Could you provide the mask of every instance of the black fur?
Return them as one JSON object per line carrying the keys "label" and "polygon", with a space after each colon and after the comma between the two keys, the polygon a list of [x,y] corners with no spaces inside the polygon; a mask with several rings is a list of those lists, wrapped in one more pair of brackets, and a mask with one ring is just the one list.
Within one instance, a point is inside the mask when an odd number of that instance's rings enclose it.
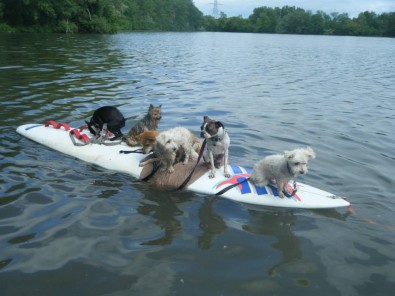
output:
{"label": "black fur", "polygon": [[220,127],[225,128],[222,122],[210,119],[208,116],[204,116],[204,120],[202,125],[201,126],[201,137],[204,137],[204,132],[206,132],[211,135],[215,135]]}
{"label": "black fur", "polygon": [[94,113],[89,122],[86,122],[91,133],[95,135],[99,135],[103,128],[103,124],[107,124],[107,128],[110,132],[114,134],[115,138],[119,138],[123,136],[121,130],[125,125],[125,119],[121,112],[115,107],[111,106],[105,106],[101,107],[94,111]]}

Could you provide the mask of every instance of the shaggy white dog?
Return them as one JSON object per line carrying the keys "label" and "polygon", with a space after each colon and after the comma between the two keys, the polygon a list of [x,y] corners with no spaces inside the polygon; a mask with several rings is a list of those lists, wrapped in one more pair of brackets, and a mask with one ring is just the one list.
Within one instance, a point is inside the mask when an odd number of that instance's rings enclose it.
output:
{"label": "shaggy white dog", "polygon": [[195,160],[199,157],[195,150],[200,149],[200,140],[187,129],[182,127],[176,127],[161,133],[156,138],[156,143],[154,147],[154,157],[151,157],[147,160],[140,163],[140,167],[156,161],[160,162],[160,171],[166,171],[170,173],[174,173],[174,164],[181,161],[185,164],[189,162],[189,160]]}
{"label": "shaggy white dog", "polygon": [[257,186],[265,186],[272,180],[274,180],[277,186],[278,192],[280,198],[284,198],[283,189],[287,192],[286,186],[289,181],[297,176],[306,174],[308,172],[307,165],[308,161],[315,158],[315,154],[312,148],[308,147],[306,149],[302,148],[296,149],[292,151],[284,151],[283,155],[279,154],[267,156],[255,164],[250,178],[253,183]]}

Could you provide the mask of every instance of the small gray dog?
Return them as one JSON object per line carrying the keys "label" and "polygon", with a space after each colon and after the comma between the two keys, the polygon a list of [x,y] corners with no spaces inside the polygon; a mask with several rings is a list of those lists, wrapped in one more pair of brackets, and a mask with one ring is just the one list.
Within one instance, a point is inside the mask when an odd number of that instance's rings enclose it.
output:
{"label": "small gray dog", "polygon": [[279,154],[267,156],[255,164],[252,171],[250,179],[257,187],[266,186],[270,181],[275,180],[275,181],[280,199],[284,197],[283,189],[288,193],[286,187],[289,181],[297,176],[306,174],[308,172],[307,165],[308,161],[315,158],[315,154],[312,148],[308,147],[306,149],[302,148],[296,149],[292,151],[284,151],[283,155]]}
{"label": "small gray dog", "polygon": [[206,163],[210,163],[211,169],[209,176],[209,178],[214,178],[216,173],[216,168],[220,168],[223,162],[224,168],[224,175],[226,178],[230,178],[230,174],[228,170],[228,151],[230,143],[230,139],[228,134],[225,129],[224,125],[220,121],[212,120],[208,116],[204,116],[203,121],[201,128],[201,136],[206,139],[207,146],[207,150],[203,156],[203,158]]}

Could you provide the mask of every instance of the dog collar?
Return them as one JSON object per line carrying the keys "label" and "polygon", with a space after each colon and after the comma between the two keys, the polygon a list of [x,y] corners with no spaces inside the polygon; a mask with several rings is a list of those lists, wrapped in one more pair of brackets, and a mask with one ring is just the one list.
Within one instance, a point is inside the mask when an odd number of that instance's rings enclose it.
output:
{"label": "dog collar", "polygon": [[[216,142],[222,141],[222,140],[226,133],[226,131],[224,127],[222,127],[222,131],[223,131],[221,136],[219,135],[219,131],[217,134],[213,135],[208,136],[210,137],[204,137],[208,140],[210,140]],[[204,129],[205,134],[208,134],[209,135],[206,131],[205,128],[207,124],[207,122],[204,126],[203,131]]]}

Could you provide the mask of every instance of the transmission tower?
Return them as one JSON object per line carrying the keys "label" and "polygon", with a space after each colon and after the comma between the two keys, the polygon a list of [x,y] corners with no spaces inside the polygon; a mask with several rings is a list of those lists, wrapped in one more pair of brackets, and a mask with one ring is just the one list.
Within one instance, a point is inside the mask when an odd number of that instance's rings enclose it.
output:
{"label": "transmission tower", "polygon": [[214,2],[209,4],[213,4],[213,7],[212,14],[214,18],[218,18],[219,14],[218,5],[222,5],[219,3],[218,4],[218,0],[214,0]]}

